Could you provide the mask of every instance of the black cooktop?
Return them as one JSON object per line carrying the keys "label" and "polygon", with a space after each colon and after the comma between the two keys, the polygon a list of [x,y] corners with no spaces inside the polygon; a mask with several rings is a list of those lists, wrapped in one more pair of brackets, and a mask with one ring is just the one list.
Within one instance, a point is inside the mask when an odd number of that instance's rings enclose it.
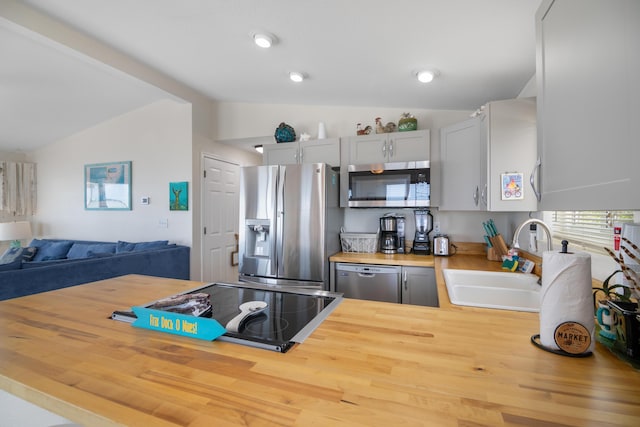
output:
{"label": "black cooktop", "polygon": [[209,293],[212,309],[203,314],[203,317],[210,317],[218,321],[223,327],[241,312],[239,307],[242,303],[252,301],[262,301],[267,303],[267,307],[261,312],[250,316],[241,324],[237,332],[228,331],[217,339],[286,353],[296,343],[301,343],[342,300],[342,294],[310,289],[273,287],[253,283],[249,284],[211,283],[184,293]]}

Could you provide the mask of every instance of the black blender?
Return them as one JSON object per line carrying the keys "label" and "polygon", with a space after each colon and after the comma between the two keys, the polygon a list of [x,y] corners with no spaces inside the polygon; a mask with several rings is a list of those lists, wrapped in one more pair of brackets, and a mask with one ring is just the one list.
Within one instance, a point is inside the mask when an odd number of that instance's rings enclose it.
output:
{"label": "black blender", "polygon": [[414,210],[415,220],[415,234],[412,248],[412,252],[417,255],[431,255],[431,247],[429,238],[429,234],[433,228],[433,217],[428,209]]}

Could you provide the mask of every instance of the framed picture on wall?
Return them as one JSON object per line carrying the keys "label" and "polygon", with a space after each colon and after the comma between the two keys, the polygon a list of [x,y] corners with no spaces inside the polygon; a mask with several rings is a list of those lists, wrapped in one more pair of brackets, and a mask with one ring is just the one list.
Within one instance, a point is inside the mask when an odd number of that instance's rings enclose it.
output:
{"label": "framed picture on wall", "polygon": [[116,162],[85,165],[84,177],[85,181],[85,210],[131,210],[132,203],[131,178],[131,173],[132,161],[125,161],[123,162]]}
{"label": "framed picture on wall", "polygon": [[169,194],[170,206],[170,211],[188,211],[188,182],[173,182],[169,184],[170,190]]}

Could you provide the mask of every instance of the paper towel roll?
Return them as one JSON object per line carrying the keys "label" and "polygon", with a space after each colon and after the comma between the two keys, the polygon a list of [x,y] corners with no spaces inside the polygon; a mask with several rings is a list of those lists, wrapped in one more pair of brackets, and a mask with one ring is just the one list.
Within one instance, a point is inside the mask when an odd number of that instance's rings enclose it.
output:
{"label": "paper towel roll", "polygon": [[[591,258],[588,253],[564,253],[547,251],[543,253],[542,270],[542,281],[540,313],[540,343],[547,348],[556,350],[562,349],[574,354],[592,352],[595,346],[594,333],[595,329],[594,310],[592,297]],[[565,325],[556,332],[559,326],[568,322],[573,322],[583,326],[590,337],[580,336],[573,327]],[[560,347],[556,342],[556,338],[562,339]],[[570,343],[571,339],[576,342]]]}

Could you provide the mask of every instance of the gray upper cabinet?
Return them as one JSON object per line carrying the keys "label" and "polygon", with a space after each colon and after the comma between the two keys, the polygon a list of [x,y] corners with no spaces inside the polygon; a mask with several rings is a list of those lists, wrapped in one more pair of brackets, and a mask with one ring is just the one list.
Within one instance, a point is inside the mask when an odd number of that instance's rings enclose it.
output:
{"label": "gray upper cabinet", "polygon": [[304,141],[298,141],[287,143],[270,144],[263,147],[263,164],[268,165],[279,165],[306,163],[325,163],[334,166],[340,166],[340,138],[323,139]]}
{"label": "gray upper cabinet", "polygon": [[366,164],[428,160],[430,159],[430,134],[429,130],[417,130],[419,131],[398,132],[383,134],[374,134],[359,136],[354,136],[349,138],[349,164]]}
{"label": "gray upper cabinet", "polygon": [[546,210],[579,210],[640,209],[640,100],[640,0],[564,0],[543,2],[536,15],[537,43],[538,147],[541,165],[535,182],[541,192],[540,208]]}
{"label": "gray upper cabinet", "polygon": [[[535,100],[530,98],[488,102],[480,115],[457,124],[442,128],[440,137],[441,179],[440,210],[481,210],[513,212],[518,211],[534,211],[537,207],[537,202],[534,192],[527,186],[536,161],[536,107]],[[517,177],[511,185],[517,187],[509,187],[511,177]]]}
{"label": "gray upper cabinet", "polygon": [[481,117],[474,117],[459,123],[445,127],[440,129],[441,186],[439,210],[486,210],[486,162],[481,161],[486,155],[486,144],[482,144],[481,129]]}

